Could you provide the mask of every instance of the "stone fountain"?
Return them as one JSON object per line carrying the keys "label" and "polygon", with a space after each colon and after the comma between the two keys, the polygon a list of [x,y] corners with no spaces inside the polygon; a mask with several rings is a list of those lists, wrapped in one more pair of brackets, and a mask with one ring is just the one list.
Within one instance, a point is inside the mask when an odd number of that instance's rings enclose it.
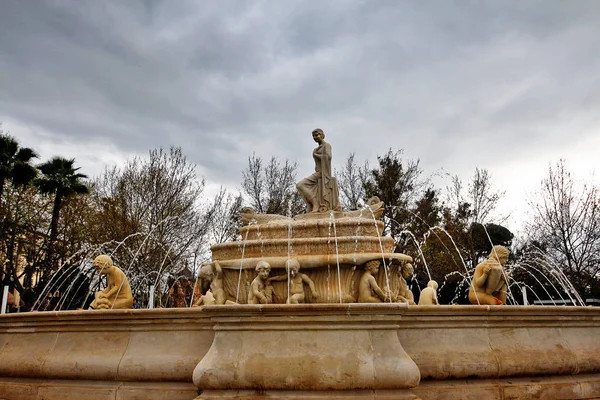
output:
{"label": "stone fountain", "polygon": [[[379,286],[399,294],[404,282],[400,272],[403,266],[412,261],[411,257],[393,252],[394,240],[390,237],[382,237],[383,223],[379,219],[383,210],[383,203],[374,198],[364,210],[349,212],[327,212],[306,214],[293,218],[272,215],[256,214],[249,210],[243,213],[244,226],[239,230],[243,241],[219,244],[212,247],[212,259],[219,263],[223,273],[223,286],[228,300],[242,304],[247,303],[250,286],[255,274],[255,268],[258,262],[265,261],[271,266],[271,275],[287,275],[286,264],[291,260],[296,260],[304,272],[314,283],[318,295],[305,303],[352,303],[357,301],[359,283],[363,270],[362,266],[371,260],[380,260],[383,266],[377,276]],[[287,281],[277,283],[273,282],[274,295],[272,303],[286,304],[287,294]]]}
{"label": "stone fountain", "polygon": [[[307,205],[307,213],[291,218],[280,215],[258,214],[248,207],[242,211],[243,226],[240,230],[242,241],[215,245],[211,248],[213,261],[218,263],[222,273],[222,287],[228,299],[238,304],[247,303],[250,287],[255,275],[254,270],[260,261],[268,263],[274,275],[286,276],[286,264],[294,260],[314,284],[316,293],[306,293],[306,303],[329,304],[358,302],[359,294],[359,284],[364,268],[357,268],[377,259],[382,266],[376,276],[378,286],[385,289],[388,294],[388,300],[396,299],[406,291],[406,283],[400,271],[413,260],[409,256],[393,252],[394,238],[383,236],[383,223],[380,219],[385,205],[376,197],[371,198],[364,209],[344,212],[339,205],[337,182],[331,175],[331,145],[324,141],[324,132],[317,128],[312,134],[315,141],[319,144],[312,154],[315,161],[315,173],[299,182],[297,186]],[[273,284],[273,298],[268,303],[286,303],[288,296],[287,278],[284,282]]]}
{"label": "stone fountain", "polygon": [[[412,258],[392,252],[393,239],[382,236],[381,214],[384,205],[374,197],[363,210],[343,211],[338,205],[336,180],[331,175],[331,148],[320,129],[312,132],[318,147],[314,150],[315,173],[297,184],[309,212],[294,218],[243,211],[242,241],[212,246],[212,262],[202,267],[200,276],[210,288],[216,304],[187,309],[66,311],[0,315],[0,399],[220,399],[227,398],[330,399],[522,399],[600,398],[600,309],[581,307],[530,307],[486,305],[460,306],[416,306],[405,288]],[[482,298],[487,289],[482,284],[475,297]],[[432,286],[431,303],[436,296]]]}

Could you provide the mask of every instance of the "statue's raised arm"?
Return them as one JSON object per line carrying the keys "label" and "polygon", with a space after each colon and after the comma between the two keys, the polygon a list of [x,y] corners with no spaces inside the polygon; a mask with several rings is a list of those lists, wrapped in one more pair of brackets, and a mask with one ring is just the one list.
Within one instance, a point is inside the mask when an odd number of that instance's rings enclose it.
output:
{"label": "statue's raised arm", "polygon": [[307,206],[307,212],[314,212],[341,211],[341,207],[339,203],[339,197],[338,188],[336,180],[332,175],[331,161],[332,157],[332,150],[331,145],[324,140],[325,135],[322,129],[315,129],[312,133],[313,139],[318,143],[318,147],[313,150],[313,157],[315,161],[315,173],[297,183],[297,188]]}

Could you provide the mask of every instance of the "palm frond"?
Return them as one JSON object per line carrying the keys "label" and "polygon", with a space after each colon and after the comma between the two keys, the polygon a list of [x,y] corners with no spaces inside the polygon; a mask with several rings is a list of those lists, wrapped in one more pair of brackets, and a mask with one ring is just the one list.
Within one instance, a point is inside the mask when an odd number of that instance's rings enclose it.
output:
{"label": "palm frond", "polygon": [[19,161],[24,163],[28,163],[31,159],[40,157],[38,155],[33,149],[29,148],[20,148],[17,152],[15,158]]}

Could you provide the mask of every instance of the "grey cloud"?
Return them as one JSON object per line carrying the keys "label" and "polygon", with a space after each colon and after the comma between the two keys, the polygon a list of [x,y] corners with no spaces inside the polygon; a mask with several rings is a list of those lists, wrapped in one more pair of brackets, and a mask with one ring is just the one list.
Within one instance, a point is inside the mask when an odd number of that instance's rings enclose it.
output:
{"label": "grey cloud", "polygon": [[102,137],[127,151],[143,152],[158,145],[178,144],[215,179],[238,182],[246,157],[254,151],[265,157],[274,155],[299,161],[302,172],[310,169],[311,128],[324,127],[340,161],[351,151],[370,159],[390,147],[407,149],[406,155],[422,158],[425,166],[459,168],[463,159],[480,155],[483,142],[519,142],[519,150],[545,146],[540,136],[565,135],[561,130],[572,116],[585,114],[588,124],[595,123],[589,115],[600,105],[598,49],[600,3],[593,1],[562,2],[476,1],[449,2],[393,1],[206,1],[3,1],[0,16],[0,115],[38,125],[58,136],[77,142]]}

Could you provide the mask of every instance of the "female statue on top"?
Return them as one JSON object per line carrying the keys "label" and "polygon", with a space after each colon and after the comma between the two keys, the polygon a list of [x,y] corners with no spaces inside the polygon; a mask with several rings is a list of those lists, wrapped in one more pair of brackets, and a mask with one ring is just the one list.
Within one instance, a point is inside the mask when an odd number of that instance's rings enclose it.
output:
{"label": "female statue on top", "polygon": [[339,200],[338,188],[336,179],[332,175],[332,170],[331,166],[332,152],[331,145],[324,141],[325,134],[322,129],[315,129],[312,133],[313,139],[318,143],[318,147],[313,150],[313,157],[315,161],[315,173],[297,183],[297,188],[307,206],[307,213],[313,212],[342,211]]}

